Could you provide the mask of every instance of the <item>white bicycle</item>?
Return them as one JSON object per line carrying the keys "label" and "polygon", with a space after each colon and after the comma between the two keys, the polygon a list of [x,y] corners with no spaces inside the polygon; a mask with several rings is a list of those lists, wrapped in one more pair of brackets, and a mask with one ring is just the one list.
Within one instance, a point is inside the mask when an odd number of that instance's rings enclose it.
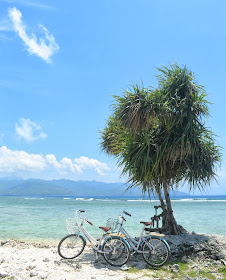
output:
{"label": "white bicycle", "polygon": [[140,237],[136,240],[130,236],[123,226],[123,222],[126,220],[123,215],[132,216],[128,212],[124,211],[119,215],[118,219],[109,219],[107,222],[107,226],[111,225],[111,229],[116,231],[118,235],[126,239],[130,246],[133,250],[133,254],[138,253],[142,254],[145,261],[150,265],[154,267],[160,267],[164,265],[168,261],[170,253],[170,248],[168,244],[162,237],[164,236],[163,234],[151,233],[145,236],[143,235],[145,230],[146,226],[150,226],[153,222],[145,222],[141,221],[140,223],[144,225],[141,233]]}
{"label": "white bicycle", "polygon": [[86,245],[86,238],[89,242],[96,253],[102,253],[106,261],[110,264],[114,266],[120,266],[124,264],[128,261],[130,254],[129,246],[127,242],[120,235],[110,234],[106,234],[112,227],[98,227],[103,230],[103,232],[99,240],[92,237],[88,231],[83,227],[84,223],[91,225],[94,225],[89,221],[82,217],[81,213],[86,212],[83,210],[77,210],[75,218],[69,219],[66,220],[66,225],[69,235],[65,236],[59,243],[58,248],[58,252],[61,257],[65,259],[73,259],[79,256],[83,251]]}

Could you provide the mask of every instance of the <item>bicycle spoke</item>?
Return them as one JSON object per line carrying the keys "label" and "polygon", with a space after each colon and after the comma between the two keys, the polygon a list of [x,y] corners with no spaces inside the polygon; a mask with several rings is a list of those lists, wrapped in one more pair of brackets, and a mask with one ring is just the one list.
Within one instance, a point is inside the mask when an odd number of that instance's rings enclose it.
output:
{"label": "bicycle spoke", "polygon": [[103,247],[104,257],[109,264],[116,266],[120,266],[127,262],[130,253],[129,250],[128,246],[123,239],[116,238],[110,237],[112,238],[107,239],[104,244]]}
{"label": "bicycle spoke", "polygon": [[61,240],[58,246],[58,252],[61,257],[67,259],[72,259],[80,255],[84,249],[85,245],[85,241],[84,240],[80,235],[76,234],[72,234],[67,236]]}
{"label": "bicycle spoke", "polygon": [[142,245],[143,257],[144,259],[149,265],[159,267],[165,264],[167,261],[169,257],[169,251],[167,246],[161,239],[154,237],[147,239],[144,242],[143,247]]}

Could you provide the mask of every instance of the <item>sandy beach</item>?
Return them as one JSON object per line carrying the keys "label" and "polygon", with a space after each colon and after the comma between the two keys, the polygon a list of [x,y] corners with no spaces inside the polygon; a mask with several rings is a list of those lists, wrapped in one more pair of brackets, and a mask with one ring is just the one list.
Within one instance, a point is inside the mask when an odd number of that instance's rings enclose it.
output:
{"label": "sandy beach", "polygon": [[[12,240],[0,241],[0,279],[7,279],[24,280],[31,279],[38,280],[42,279],[57,280],[67,280],[82,279],[87,280],[91,279],[106,280],[110,279],[115,280],[119,280],[140,279],[144,280],[151,279],[209,279],[226,279],[225,271],[226,259],[226,236],[189,234],[184,236],[168,236],[167,239],[171,248],[171,257],[168,263],[160,269],[155,270],[147,266],[145,262],[139,257],[131,256],[129,262],[120,268],[108,265],[100,255],[97,262],[95,255],[90,247],[87,245],[82,255],[73,260],[65,260],[61,259],[57,252],[57,243],[49,243],[27,242]],[[204,278],[202,272],[209,273],[210,278],[206,277]]]}

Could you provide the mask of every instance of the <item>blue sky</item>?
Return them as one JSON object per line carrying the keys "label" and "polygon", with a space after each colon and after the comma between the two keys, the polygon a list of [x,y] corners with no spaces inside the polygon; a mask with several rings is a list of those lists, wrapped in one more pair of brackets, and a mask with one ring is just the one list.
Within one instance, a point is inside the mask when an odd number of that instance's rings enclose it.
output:
{"label": "blue sky", "polygon": [[[143,81],[145,86],[156,86],[156,68],[176,61],[181,65],[187,65],[195,74],[199,83],[205,86],[209,101],[213,103],[210,107],[211,118],[207,123],[218,136],[217,143],[225,148],[226,138],[224,113],[226,108],[225,80],[226,72],[226,22],[225,15],[226,1],[194,0],[187,1],[173,0],[138,0],[113,0],[60,1],[40,0],[0,0],[0,116],[0,177],[13,176],[50,179],[66,178],[76,180],[95,180],[109,182],[121,181],[114,160],[102,153],[99,146],[100,140],[99,130],[105,126],[106,120],[111,113],[112,95],[120,94],[133,82]],[[223,161],[220,169],[218,169],[219,185],[214,184],[208,194],[226,194],[226,174],[225,151],[223,149]]]}

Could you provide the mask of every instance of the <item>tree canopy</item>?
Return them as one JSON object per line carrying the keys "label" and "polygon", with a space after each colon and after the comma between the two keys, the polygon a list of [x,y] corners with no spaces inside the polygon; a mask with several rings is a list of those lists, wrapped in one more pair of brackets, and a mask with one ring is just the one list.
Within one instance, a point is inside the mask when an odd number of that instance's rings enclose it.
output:
{"label": "tree canopy", "polygon": [[167,67],[158,68],[159,74],[157,77],[158,81],[158,88],[146,88],[142,85],[133,85],[120,96],[114,96],[113,113],[109,118],[105,127],[101,134],[102,141],[101,146],[105,152],[117,158],[118,164],[122,169],[122,174],[126,175],[131,186],[138,186],[142,188],[143,192],[159,192],[163,188],[167,191],[171,188],[175,188],[181,183],[187,182],[191,189],[197,187],[201,190],[215,178],[217,165],[220,163],[220,147],[215,144],[215,136],[210,129],[206,128],[206,120],[209,115],[208,107],[209,103],[206,99],[206,93],[204,87],[197,84],[193,72],[188,70],[186,66],[182,67],[175,63]]}

